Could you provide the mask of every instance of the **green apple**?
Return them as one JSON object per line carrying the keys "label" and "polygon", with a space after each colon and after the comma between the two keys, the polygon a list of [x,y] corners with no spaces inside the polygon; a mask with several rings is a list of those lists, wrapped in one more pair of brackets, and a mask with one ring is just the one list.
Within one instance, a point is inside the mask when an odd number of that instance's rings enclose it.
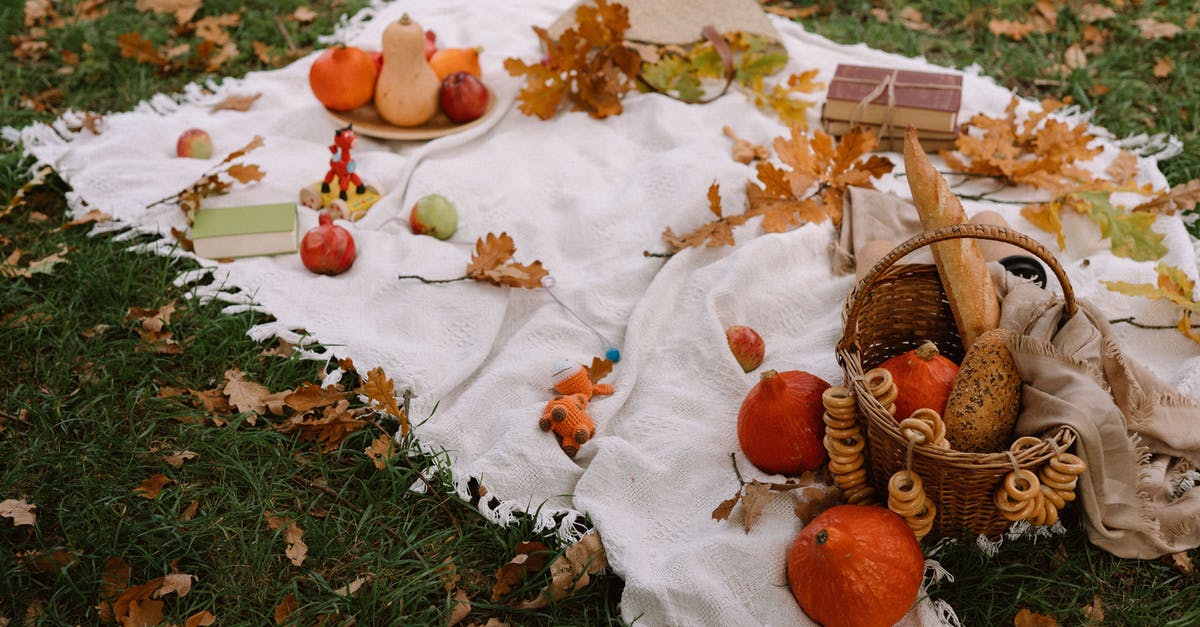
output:
{"label": "green apple", "polygon": [[427,234],[441,240],[449,239],[455,233],[458,223],[458,217],[455,205],[441,194],[429,194],[419,199],[413,207],[410,216],[410,226],[413,234]]}
{"label": "green apple", "polygon": [[184,157],[202,159],[207,159],[211,157],[213,150],[212,140],[208,133],[201,129],[197,128],[192,128],[183,132],[177,139],[176,152],[177,156]]}

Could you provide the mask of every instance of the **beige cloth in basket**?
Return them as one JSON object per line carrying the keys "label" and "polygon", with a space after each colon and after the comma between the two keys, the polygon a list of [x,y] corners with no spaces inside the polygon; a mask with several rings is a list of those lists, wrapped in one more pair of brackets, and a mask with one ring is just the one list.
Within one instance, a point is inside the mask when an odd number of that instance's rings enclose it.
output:
{"label": "beige cloth in basket", "polygon": [[1018,435],[1041,435],[1067,425],[1079,435],[1074,450],[1088,465],[1076,491],[1085,516],[1089,540],[1118,557],[1151,558],[1200,546],[1200,489],[1192,489],[1186,474],[1200,466],[1200,405],[1174,390],[1146,368],[1127,358],[1113,338],[1109,323],[1088,302],[1079,300],[1077,313],[1058,328],[1065,309],[1060,297],[1016,278],[996,283],[1003,296],[1001,326],[1021,333],[1009,345],[1025,385],[1017,429]]}

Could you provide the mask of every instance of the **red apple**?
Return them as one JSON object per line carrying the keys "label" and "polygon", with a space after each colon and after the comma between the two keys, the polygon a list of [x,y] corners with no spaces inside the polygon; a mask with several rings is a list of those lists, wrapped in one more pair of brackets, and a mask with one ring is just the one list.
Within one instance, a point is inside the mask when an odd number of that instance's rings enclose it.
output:
{"label": "red apple", "polygon": [[192,128],[183,132],[177,139],[176,152],[177,156],[201,159],[207,159],[211,157],[213,149],[211,138],[208,133],[201,129],[197,128]]}
{"label": "red apple", "polygon": [[736,360],[745,372],[750,372],[762,364],[765,353],[765,345],[760,335],[752,328],[742,325],[734,325],[727,328],[725,332],[728,345]]}
{"label": "red apple", "polygon": [[381,51],[375,50],[367,50],[368,55],[370,56],[375,63],[376,66],[377,74],[382,72],[383,60],[383,56]]}
{"label": "red apple", "polygon": [[424,56],[427,61],[430,59],[437,50],[436,41],[436,34],[431,30],[425,30]]}
{"label": "red apple", "polygon": [[443,80],[439,97],[441,109],[450,120],[457,123],[465,123],[481,117],[487,109],[489,97],[488,90],[479,78],[467,72],[456,72],[449,75]]}

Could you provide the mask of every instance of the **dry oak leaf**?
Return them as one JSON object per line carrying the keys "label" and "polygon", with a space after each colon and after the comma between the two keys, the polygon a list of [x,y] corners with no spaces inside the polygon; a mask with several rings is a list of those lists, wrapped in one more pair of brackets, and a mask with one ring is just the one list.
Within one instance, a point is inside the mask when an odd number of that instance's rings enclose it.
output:
{"label": "dry oak leaf", "polygon": [[230,42],[230,34],[224,29],[239,25],[242,17],[241,12],[212,16],[207,16],[195,22],[195,35],[204,41],[209,41],[218,46],[224,46]]}
{"label": "dry oak leaf", "polygon": [[203,0],[137,0],[135,7],[138,11],[145,12],[149,11],[160,14],[172,14],[180,25],[190,22],[196,13],[201,7]]}
{"label": "dry oak leaf", "polygon": [[210,110],[214,112],[224,110],[239,111],[243,112],[248,111],[251,107],[262,95],[261,93],[255,93],[251,94],[233,94],[227,97],[218,103],[214,104]]}
{"label": "dry oak leaf", "polygon": [[1118,15],[1112,8],[1093,2],[1089,2],[1079,7],[1077,12],[1077,16],[1081,22],[1088,23],[1114,18]]}
{"label": "dry oak leaf", "polygon": [[289,592],[279,602],[273,609],[273,617],[276,625],[293,624],[293,616],[299,608],[299,604],[294,594]]}
{"label": "dry oak leaf", "polygon": [[1035,613],[1026,608],[1022,608],[1014,618],[1014,627],[1058,627],[1059,624],[1055,618],[1041,614]]}
{"label": "dry oak leaf", "polygon": [[495,574],[496,581],[493,585],[491,597],[492,601],[498,601],[523,583],[529,575],[538,572],[545,566],[548,559],[549,551],[545,544],[539,541],[519,542],[514,548],[515,556],[511,560],[500,567]]}
{"label": "dry oak leaf", "polygon": [[64,228],[69,228],[86,224],[106,222],[110,221],[112,218],[111,214],[95,209],[91,209],[83,215],[64,224]]}
{"label": "dry oak leaf", "polygon": [[749,533],[761,517],[764,510],[777,496],[771,489],[771,485],[754,480],[746,486],[742,493],[743,523],[744,532]]}
{"label": "dry oak leaf", "polygon": [[32,550],[15,553],[16,557],[20,558],[28,567],[39,573],[59,573],[68,566],[77,562],[82,552],[62,549],[40,551]]}
{"label": "dry oak leaf", "polygon": [[271,394],[267,388],[260,384],[245,379],[245,373],[238,368],[230,368],[224,374],[226,382],[222,389],[223,393],[229,398],[230,404],[234,406],[238,412],[250,414],[248,421],[252,426],[256,423],[255,414],[265,414],[266,407],[264,399]]}
{"label": "dry oak leaf", "polygon": [[329,452],[339,447],[346,436],[364,428],[371,423],[358,418],[359,410],[350,411],[348,401],[342,400],[333,406],[325,407],[320,418],[313,418],[311,414],[295,416],[276,426],[275,430],[284,433],[296,433],[300,441],[314,441],[320,444],[322,452]]}
{"label": "dry oak leaf", "polygon": [[396,447],[394,439],[385,432],[374,439],[364,452],[378,470],[383,470],[395,456],[396,452]]}
{"label": "dry oak leaf", "polygon": [[127,588],[120,594],[112,605],[113,618],[124,627],[152,627],[160,624],[165,620],[162,612],[163,602],[156,600],[168,594],[177,593],[181,598],[189,593],[193,576],[181,573],[172,573],[162,577],[153,579],[143,584]]}
{"label": "dry oak leaf", "polygon": [[359,391],[367,396],[373,409],[401,420],[402,435],[407,435],[408,431],[407,420],[402,410],[397,403],[393,380],[387,377],[382,368],[378,367],[369,370],[367,378],[363,381]]}
{"label": "dry oak leaf", "polygon": [[156,498],[167,484],[172,483],[172,480],[161,473],[157,473],[142,481],[133,491],[137,495],[147,499],[152,500]]}
{"label": "dry oak leaf", "polygon": [[1195,567],[1189,555],[1185,550],[1180,552],[1172,553],[1168,557],[1173,568],[1183,574],[1191,574],[1195,572]]}
{"label": "dry oak leaf", "polygon": [[1097,594],[1095,594],[1092,603],[1084,606],[1083,613],[1088,625],[1101,625],[1104,621],[1104,613],[1102,605],[1102,598]]}
{"label": "dry oak leaf", "polygon": [[601,572],[608,566],[606,553],[598,533],[590,530],[580,540],[566,548],[563,554],[552,561],[549,567],[551,581],[537,597],[515,605],[521,609],[538,609],[578,592],[588,585],[591,576]]}
{"label": "dry oak leaf", "polygon": [[56,252],[42,258],[32,261],[25,267],[19,267],[18,262],[23,253],[19,249],[14,251],[9,257],[0,263],[0,276],[11,278],[30,278],[38,274],[49,274],[53,272],[54,267],[61,263],[66,263],[66,255],[71,249],[64,243],[59,243]]}
{"label": "dry oak leaf", "polygon": [[1154,76],[1158,78],[1165,78],[1170,75],[1174,68],[1173,63],[1169,57],[1164,57],[1157,60],[1154,65],[1152,71]]}
{"label": "dry oak leaf", "polygon": [[272,514],[268,511],[264,511],[264,516],[269,528],[274,530],[284,526],[284,534],[287,545],[285,553],[294,566],[301,566],[306,557],[308,548],[303,539],[303,531],[297,523]]}
{"label": "dry oak leaf", "polygon": [[199,513],[200,503],[198,500],[192,500],[179,515],[176,519],[180,522],[187,522],[193,519]]}
{"label": "dry oak leaf", "polygon": [[36,514],[32,511],[36,509],[36,505],[28,503],[25,500],[7,499],[0,502],[0,517],[4,517],[12,519],[14,526],[34,526],[36,519]]}
{"label": "dry oak leaf", "polygon": [[469,597],[466,592],[461,589],[456,589],[451,599],[454,604],[450,614],[447,620],[447,627],[452,627],[458,624],[468,616],[472,609]]}
{"label": "dry oak leaf", "polygon": [[672,251],[677,251],[685,248],[706,246],[710,247],[731,246],[735,244],[732,228],[742,225],[751,217],[745,213],[724,217],[721,202],[719,184],[712,183],[706,195],[710,212],[716,216],[716,220],[709,222],[681,237],[676,235],[670,227],[665,228],[662,236],[663,240],[671,247]]}
{"label": "dry oak leaf", "polygon": [[164,462],[175,468],[181,468],[186,461],[199,457],[198,453],[191,451],[177,451],[172,454],[163,457]]}
{"label": "dry oak leaf", "polygon": [[1105,174],[1116,186],[1128,186],[1136,184],[1138,172],[1138,160],[1136,155],[1126,149],[1121,149],[1116,157],[1105,170]]}
{"label": "dry oak leaf", "polygon": [[1169,22],[1164,22],[1151,18],[1142,18],[1133,22],[1139,27],[1140,35],[1143,39],[1171,39],[1183,31],[1182,27],[1176,24]]}
{"label": "dry oak leaf", "polygon": [[111,557],[106,560],[101,574],[99,602],[97,606],[99,621],[104,622],[110,622],[114,620],[112,604],[129,585],[131,577],[131,568],[119,557]]}
{"label": "dry oak leaf", "polygon": [[1185,183],[1177,185],[1168,191],[1144,203],[1135,206],[1131,211],[1140,212],[1151,212],[1172,215],[1177,211],[1187,211],[1195,209],[1200,200],[1200,179],[1195,179]]}
{"label": "dry oak leaf", "polygon": [[318,384],[306,381],[285,397],[284,401],[287,406],[299,412],[306,412],[312,409],[332,405],[347,398],[346,392],[332,387],[322,387]]}
{"label": "dry oak leaf", "polygon": [[129,32],[118,35],[118,43],[121,57],[132,59],[137,62],[157,66],[166,66],[170,62],[150,41],[145,39],[139,32]]}
{"label": "dry oak leaf", "polygon": [[542,287],[541,280],[549,274],[542,266],[541,262],[536,260],[531,265],[524,265],[511,260],[516,250],[513,240],[505,231],[498,236],[490,232],[477,240],[474,252],[467,266],[466,275],[475,280],[488,282],[500,286],[522,287],[532,289]]}
{"label": "dry oak leaf", "polygon": [[195,613],[187,619],[184,624],[184,627],[206,627],[215,624],[217,620],[217,616],[206,610]]}
{"label": "dry oak leaf", "polygon": [[300,6],[290,16],[290,18],[299,23],[306,24],[315,20],[318,16],[317,12],[306,6]]}

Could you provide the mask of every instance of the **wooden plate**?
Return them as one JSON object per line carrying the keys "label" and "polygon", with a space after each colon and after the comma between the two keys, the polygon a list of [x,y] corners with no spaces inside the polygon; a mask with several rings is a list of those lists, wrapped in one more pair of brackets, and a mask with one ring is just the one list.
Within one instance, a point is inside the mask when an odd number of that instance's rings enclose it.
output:
{"label": "wooden plate", "polygon": [[451,121],[440,111],[428,122],[420,126],[404,127],[392,125],[381,118],[373,104],[369,103],[352,111],[337,111],[326,109],[327,113],[335,120],[343,124],[352,124],[357,134],[381,139],[400,140],[427,140],[464,131],[481,123],[492,112],[496,105],[495,93],[488,87],[488,103],[483,115],[472,121],[459,124]]}

